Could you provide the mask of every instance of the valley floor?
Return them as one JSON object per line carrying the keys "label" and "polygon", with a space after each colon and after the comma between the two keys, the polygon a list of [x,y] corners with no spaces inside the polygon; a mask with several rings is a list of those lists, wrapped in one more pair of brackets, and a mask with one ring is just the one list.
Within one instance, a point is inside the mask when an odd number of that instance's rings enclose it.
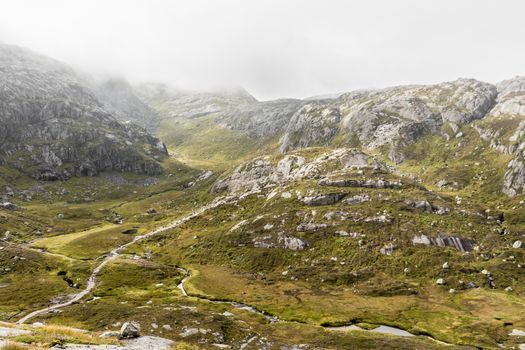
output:
{"label": "valley floor", "polygon": [[[466,200],[459,206],[453,196],[443,193],[437,195],[395,173],[375,173],[371,170],[359,175],[370,179],[385,178],[393,182],[402,179],[404,188],[344,188],[347,198],[368,198],[361,203],[341,202],[308,207],[296,193],[330,194],[342,189],[327,187],[316,179],[304,179],[274,187],[221,194],[209,190],[221,175],[202,176],[203,172],[174,161],[169,172],[152,186],[135,185],[133,176],[117,187],[106,178],[83,178],[64,183],[47,183],[33,201],[22,204],[16,211],[2,211],[2,221],[10,230],[0,244],[0,255],[3,271],[0,276],[0,314],[7,327],[29,330],[28,333],[0,337],[27,346],[48,347],[54,344],[79,343],[125,346],[115,338],[100,338],[101,332],[118,330],[124,322],[132,320],[140,323],[143,335],[173,340],[175,344],[158,347],[180,349],[378,349],[498,348],[502,343],[509,348],[520,346],[520,331],[525,328],[525,319],[520,311],[524,308],[522,274],[516,267],[524,255],[500,243],[499,233],[487,234],[500,226],[493,219],[472,214],[486,209],[476,201]],[[491,258],[486,260],[487,251],[459,252],[455,247],[419,246],[412,244],[413,235],[430,234],[430,230],[442,230],[454,237],[472,237],[480,246],[490,247]],[[53,327],[73,327],[86,330],[89,338],[68,332],[45,334],[46,328],[39,329],[29,326],[35,322]],[[436,207],[447,207],[447,213],[422,212],[406,204],[411,199],[424,199]],[[306,242],[306,248],[299,249],[282,246],[292,238]],[[490,288],[481,270],[491,270],[498,288]],[[312,160],[326,150],[307,150],[302,154]],[[357,178],[359,173],[351,169],[338,174],[342,178]],[[380,251],[392,241],[392,251],[387,254]],[[463,288],[466,282],[475,283],[479,288]],[[67,195],[55,195],[64,192],[57,187],[67,187]],[[435,283],[440,277],[445,281],[443,285]],[[512,285],[512,293],[503,289]]]}

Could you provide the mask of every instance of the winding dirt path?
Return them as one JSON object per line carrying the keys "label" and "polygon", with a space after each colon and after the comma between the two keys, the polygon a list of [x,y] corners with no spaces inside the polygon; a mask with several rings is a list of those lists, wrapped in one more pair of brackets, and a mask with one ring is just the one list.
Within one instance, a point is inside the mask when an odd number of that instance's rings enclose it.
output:
{"label": "winding dirt path", "polygon": [[97,265],[88,278],[86,286],[83,290],[78,293],[71,295],[68,301],[37,310],[30,313],[18,320],[17,324],[22,324],[39,315],[66,307],[78,302],[93,290],[96,285],[98,276],[104,267],[110,262],[118,258],[125,249],[134,244],[166,231],[177,227],[196,217],[209,210],[225,204],[231,203],[237,197],[233,196],[227,196],[218,198],[195,211],[191,214],[177,220],[165,226],[158,228],[143,235],[137,236],[131,241],[115,248],[108,254],[103,257],[101,262]]}
{"label": "winding dirt path", "polygon": [[[118,258],[125,249],[134,244],[166,231],[177,227],[209,210],[231,202],[240,197],[234,196],[218,197],[213,201],[195,211],[191,214],[181,218],[165,226],[160,227],[155,230],[136,237],[131,241],[115,248],[108,254],[102,257],[102,261],[97,265],[90,275],[85,288],[77,294],[73,294],[68,301],[37,310],[30,313],[18,320],[17,324],[22,324],[39,315],[66,307],[78,302],[93,290],[97,283],[97,277],[105,266],[110,262]],[[234,301],[215,300],[199,295],[189,295],[186,290],[184,285],[191,276],[191,272],[185,268],[179,267],[178,269],[186,274],[177,287],[181,292],[184,297],[192,297],[214,303],[228,304],[237,309],[255,313],[265,318],[272,323],[285,322],[296,322],[280,319],[279,317],[271,315],[252,306]],[[415,335],[400,329],[383,325],[379,325],[379,327],[370,331],[386,334],[390,334],[400,336],[413,336]],[[337,327],[325,327],[325,329],[335,331],[344,331],[357,329],[365,330],[355,326],[339,326]],[[431,340],[448,345],[452,345],[437,340],[430,336],[426,336]],[[241,198],[250,194],[249,192],[243,194]]]}

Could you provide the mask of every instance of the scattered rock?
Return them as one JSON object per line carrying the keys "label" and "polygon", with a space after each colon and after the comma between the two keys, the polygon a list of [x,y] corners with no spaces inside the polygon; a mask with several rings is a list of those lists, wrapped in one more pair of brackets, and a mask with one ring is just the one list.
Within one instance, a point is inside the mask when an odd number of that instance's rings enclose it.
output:
{"label": "scattered rock", "polygon": [[317,224],[313,223],[303,223],[299,225],[298,225],[296,229],[296,231],[301,232],[314,232],[328,228],[329,225],[324,223]]}
{"label": "scattered rock", "polygon": [[349,237],[354,238],[358,237],[359,234],[356,232],[349,232],[341,230],[340,231],[336,231],[335,234],[339,235],[341,237]]}
{"label": "scattered rock", "polygon": [[18,207],[14,204],[10,202],[4,202],[0,204],[0,207],[7,210],[16,210],[17,208]]}
{"label": "scattered rock", "polygon": [[380,253],[384,255],[391,255],[394,251],[396,247],[394,244],[390,243],[389,243],[380,249]]}
{"label": "scattered rock", "polygon": [[445,285],[446,283],[444,279],[443,278],[439,278],[436,280],[436,284],[441,285]]}
{"label": "scattered rock", "polygon": [[525,337],[525,331],[517,329],[513,329],[509,335],[510,336],[514,336]]}
{"label": "scattered rock", "polygon": [[467,282],[464,286],[464,289],[475,289],[480,287],[475,283],[471,281]]}
{"label": "scattered rock", "polygon": [[287,199],[288,199],[292,197],[292,194],[290,192],[286,191],[285,193],[284,191],[281,195],[282,198]]}
{"label": "scattered rock", "polygon": [[402,183],[398,181],[379,180],[375,180],[369,179],[370,180],[347,179],[334,180],[332,179],[323,179],[319,181],[319,185],[323,186],[344,187],[354,187],[373,188],[377,189],[394,188],[398,188],[402,187]]}
{"label": "scattered rock", "polygon": [[418,210],[429,213],[435,213],[439,215],[442,215],[449,212],[449,209],[445,207],[437,206],[432,205],[431,203],[425,200],[421,200],[419,201],[406,201],[405,203],[411,207],[412,207]]}
{"label": "scattered rock", "polygon": [[365,222],[369,222],[384,223],[390,223],[391,221],[390,217],[388,215],[384,215],[384,214],[382,215],[377,215],[372,217],[368,217],[364,219]]}
{"label": "scattered rock", "polygon": [[512,246],[513,248],[518,249],[522,247],[523,243],[521,240],[518,240],[514,242]]}
{"label": "scattered rock", "polygon": [[157,213],[157,210],[154,208],[150,208],[145,212],[148,214],[152,215]]}
{"label": "scattered rock", "polygon": [[285,240],[285,248],[293,250],[303,250],[307,247],[307,243],[304,241],[298,238],[292,237],[286,237]]}
{"label": "scattered rock", "polygon": [[306,197],[303,200],[304,205],[313,206],[331,205],[336,203],[342,199],[348,194],[345,193],[330,193],[326,194],[322,194],[314,196]]}

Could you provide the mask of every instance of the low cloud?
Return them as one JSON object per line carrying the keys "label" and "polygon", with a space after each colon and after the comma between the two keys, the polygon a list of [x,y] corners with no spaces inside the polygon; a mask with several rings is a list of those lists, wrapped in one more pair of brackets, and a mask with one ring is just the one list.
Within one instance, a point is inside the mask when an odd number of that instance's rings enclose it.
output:
{"label": "low cloud", "polygon": [[231,0],[211,1],[169,1],[157,0],[129,1],[5,0],[0,13],[0,40],[7,43],[24,46],[59,59],[85,71],[126,76],[131,81],[164,81],[181,88],[204,89],[220,86],[242,86],[259,98],[302,97],[318,94],[409,83],[431,83],[463,77],[470,77],[493,82],[525,73],[525,46],[522,42],[525,32],[521,17],[525,11],[525,2],[509,0],[502,2],[480,0],[444,1],[389,0],[335,1],[276,0],[254,1]]}

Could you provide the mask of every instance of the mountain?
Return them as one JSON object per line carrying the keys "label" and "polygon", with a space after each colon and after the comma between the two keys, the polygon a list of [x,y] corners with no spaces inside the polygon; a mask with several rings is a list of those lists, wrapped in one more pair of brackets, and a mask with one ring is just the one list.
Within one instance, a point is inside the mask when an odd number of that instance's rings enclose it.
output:
{"label": "mountain", "polygon": [[504,178],[500,179],[501,191],[512,197],[525,191],[525,163],[522,151],[525,147],[523,136],[525,78],[517,77],[495,85],[471,79],[459,79],[455,81],[429,85],[392,87],[378,90],[362,90],[341,94],[336,97],[303,100],[287,99],[260,102],[250,98],[220,94],[186,94],[160,98],[163,118],[193,123],[191,119],[198,118],[196,130],[209,130],[210,124],[202,123],[203,118],[213,120],[214,126],[247,136],[253,143],[269,145],[277,141],[277,149],[282,153],[309,147],[358,147],[369,151],[382,153],[395,163],[401,163],[412,158],[411,153],[417,143],[430,137],[441,137],[445,143],[452,138],[460,138],[466,133],[461,131],[464,125],[467,130],[475,130],[479,137],[475,144],[488,140],[492,148],[510,157]]}
{"label": "mountain", "polygon": [[[0,329],[0,350],[7,340],[43,347],[86,349],[130,348],[167,349],[472,349],[523,348],[525,319],[520,311],[525,307],[525,225],[525,78],[517,77],[494,84],[468,79],[428,85],[399,86],[301,99],[258,100],[244,90],[191,92],[156,83],[132,85],[119,78],[95,81],[81,77],[60,62],[4,44],[0,49],[0,317]],[[62,181],[39,181],[99,174]],[[70,324],[90,331],[62,327]],[[168,158],[164,141],[172,152]]]}
{"label": "mountain", "polygon": [[0,44],[0,161],[2,165],[13,167],[38,179],[45,180],[66,179],[74,175],[95,175],[102,171],[128,171],[139,174],[159,174],[162,170],[159,160],[166,155],[166,150],[162,142],[142,129],[133,125],[120,123],[104,106],[93,93],[71,69],[59,62],[18,47]]}
{"label": "mountain", "polygon": [[124,123],[131,122],[144,128],[149,131],[153,131],[158,127],[159,117],[156,111],[138,97],[134,87],[132,87],[124,78],[109,78],[93,83],[93,89],[98,99],[103,105],[104,109],[110,113],[120,121]]}

